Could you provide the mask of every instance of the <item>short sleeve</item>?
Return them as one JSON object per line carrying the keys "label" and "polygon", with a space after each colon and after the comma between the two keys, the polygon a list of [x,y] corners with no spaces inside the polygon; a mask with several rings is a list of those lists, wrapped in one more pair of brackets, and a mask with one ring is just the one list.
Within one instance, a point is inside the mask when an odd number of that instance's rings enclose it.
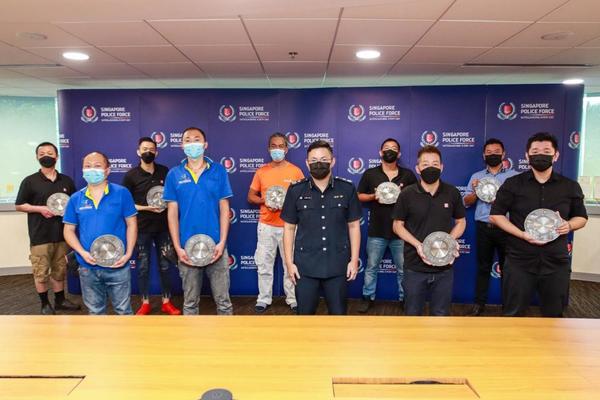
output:
{"label": "short sleeve", "polygon": [[454,188],[453,201],[453,218],[456,219],[460,219],[465,218],[466,214],[466,210],[464,205],[463,200],[458,189]]}
{"label": "short sleeve", "polygon": [[31,202],[31,195],[32,195],[29,182],[29,179],[26,178],[21,182],[17,196],[15,201],[15,205],[20,205]]}
{"label": "short sleeve", "polygon": [[514,200],[514,194],[512,186],[512,179],[508,178],[500,187],[496,195],[496,198],[493,203],[491,208],[490,215],[506,215],[510,210]]}
{"label": "short sleeve", "polygon": [[362,176],[359,182],[357,189],[358,193],[367,194],[373,194],[374,192],[373,188],[369,187],[371,187],[367,171]]}
{"label": "short sleeve", "polygon": [[249,188],[257,192],[261,192],[260,172],[260,169],[258,169],[255,173],[252,180]]}
{"label": "short sleeve", "polygon": [[405,221],[408,216],[408,197],[407,192],[402,191],[399,196],[392,212],[392,219]]}
{"label": "short sleeve", "polygon": [[167,175],[165,181],[163,196],[163,199],[168,202],[170,201],[177,202],[176,183],[176,175],[174,170],[170,170]]}
{"label": "short sleeve", "polygon": [[219,195],[219,199],[224,199],[229,198],[233,196],[233,192],[230,184],[229,175],[226,170],[222,167],[220,169],[220,175],[221,185],[218,187],[220,188]]}
{"label": "short sleeve", "polygon": [[473,193],[473,189],[472,186],[473,182],[475,179],[475,174],[473,174],[470,178],[467,185],[465,192],[463,197],[470,195]]}
{"label": "short sleeve", "polygon": [[358,220],[362,217],[362,207],[358,198],[356,189],[352,185],[352,190],[349,201],[348,216],[347,221],[352,222]]}
{"label": "short sleeve", "polygon": [[76,188],[73,179],[67,176],[68,182],[68,194],[71,195],[76,192]]}
{"label": "short sleeve", "polygon": [[67,204],[63,217],[63,223],[68,224],[74,225],[78,225],[78,216],[76,210],[79,197],[75,194],[75,195],[71,196]]}
{"label": "short sleeve", "polygon": [[417,183],[417,179],[413,171],[407,169],[407,176],[405,180],[406,184],[404,185],[407,186]]}
{"label": "short sleeve", "polygon": [[286,194],[284,202],[280,216],[281,219],[286,222],[292,224],[298,224],[298,216],[296,206],[296,195],[294,190],[288,190]]}
{"label": "short sleeve", "polygon": [[573,182],[573,188],[571,192],[573,193],[571,199],[571,203],[568,218],[579,217],[588,218],[586,208],[584,202],[584,195],[580,185],[577,182]]}
{"label": "short sleeve", "polygon": [[128,218],[133,216],[137,214],[137,212],[133,198],[131,194],[128,190],[124,190],[123,189],[121,199],[122,197],[122,214],[123,218]]}
{"label": "short sleeve", "polygon": [[296,172],[295,179],[297,181],[301,180],[305,178],[304,174],[300,168],[296,168]]}

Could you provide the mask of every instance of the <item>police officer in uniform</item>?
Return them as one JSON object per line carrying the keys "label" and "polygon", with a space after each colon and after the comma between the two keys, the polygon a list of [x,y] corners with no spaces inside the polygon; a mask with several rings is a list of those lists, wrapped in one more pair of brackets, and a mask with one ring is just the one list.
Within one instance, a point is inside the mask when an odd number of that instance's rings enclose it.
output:
{"label": "police officer in uniform", "polygon": [[320,289],[323,290],[329,314],[334,315],[346,315],[347,301],[347,282],[355,279],[358,273],[360,238],[360,219],[362,212],[356,190],[350,181],[332,176],[331,169],[335,164],[332,149],[328,142],[320,140],[309,145],[306,163],[312,176],[289,186],[281,214],[284,224],[284,255],[286,267],[289,275],[296,286],[297,313],[301,315],[315,314],[318,306]]}

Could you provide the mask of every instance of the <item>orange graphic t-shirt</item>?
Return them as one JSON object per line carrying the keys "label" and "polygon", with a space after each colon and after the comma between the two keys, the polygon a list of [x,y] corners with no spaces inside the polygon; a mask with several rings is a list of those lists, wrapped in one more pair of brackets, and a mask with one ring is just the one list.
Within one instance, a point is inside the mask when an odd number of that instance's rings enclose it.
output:
{"label": "orange graphic t-shirt", "polygon": [[[298,167],[291,163],[286,161],[283,165],[274,167],[269,163],[259,168],[256,172],[250,186],[252,190],[259,192],[264,196],[269,187],[278,185],[287,189],[291,183],[304,178],[302,171]],[[260,205],[260,216],[259,221],[272,226],[283,227],[284,223],[280,216],[281,210],[274,212],[270,210],[263,204]]]}

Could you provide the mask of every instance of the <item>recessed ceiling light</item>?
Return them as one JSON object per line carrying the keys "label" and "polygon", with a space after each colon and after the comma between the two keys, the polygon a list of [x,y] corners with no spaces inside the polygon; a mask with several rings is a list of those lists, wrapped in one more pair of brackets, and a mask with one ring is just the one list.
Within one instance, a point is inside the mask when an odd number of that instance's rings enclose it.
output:
{"label": "recessed ceiling light", "polygon": [[580,78],[574,78],[570,79],[567,79],[562,82],[563,84],[568,85],[576,85],[583,84],[584,82],[584,80]]}
{"label": "recessed ceiling light", "polygon": [[19,32],[15,35],[18,37],[24,39],[39,41],[45,40],[47,39],[47,35],[41,33],[33,32]]}
{"label": "recessed ceiling light", "polygon": [[369,49],[367,50],[361,50],[356,52],[356,57],[362,59],[375,59],[379,58],[381,54],[380,52],[376,50]]}
{"label": "recessed ceiling light", "polygon": [[86,54],[81,52],[65,52],[61,55],[63,55],[63,57],[69,60],[82,61],[89,60],[90,56]]}
{"label": "recessed ceiling light", "polygon": [[564,31],[560,32],[554,32],[545,34],[541,36],[541,39],[544,40],[552,41],[559,40],[563,40],[574,34],[573,32],[567,31]]}

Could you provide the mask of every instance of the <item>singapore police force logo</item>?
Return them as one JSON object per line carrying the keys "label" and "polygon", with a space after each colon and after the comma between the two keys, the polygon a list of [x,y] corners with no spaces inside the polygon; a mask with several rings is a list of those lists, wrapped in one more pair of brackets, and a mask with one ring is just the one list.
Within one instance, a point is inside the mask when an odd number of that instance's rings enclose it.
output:
{"label": "singapore police force logo", "polygon": [[348,112],[348,119],[352,122],[360,122],[364,120],[365,120],[366,116],[365,109],[362,105],[359,104],[357,105],[354,104],[349,107]]}
{"label": "singapore police force logo", "polygon": [[296,132],[287,132],[285,135],[288,145],[288,147],[292,149],[296,149],[300,147],[301,145],[300,135]]}
{"label": "singapore police force logo", "polygon": [[228,259],[228,265],[230,270],[234,270],[238,268],[238,264],[237,259],[235,255],[229,254]]}
{"label": "singapore police force logo", "polygon": [[86,123],[93,123],[97,121],[98,119],[98,114],[96,108],[88,105],[83,107],[81,113],[81,120]]}
{"label": "singapore police force logo", "polygon": [[352,174],[360,174],[364,172],[365,170],[365,164],[362,158],[358,157],[353,157],[349,159],[348,164],[348,172]]}
{"label": "singapore police force logo", "polygon": [[153,139],[156,144],[158,148],[164,148],[168,145],[166,134],[160,131],[156,131],[151,134],[151,138]]}
{"label": "singapore police force logo", "polygon": [[580,134],[578,131],[574,131],[570,134],[569,139],[569,141],[568,146],[572,149],[576,149],[579,147],[580,141]]}
{"label": "singapore police force logo", "polygon": [[516,108],[514,103],[510,102],[503,102],[499,104],[497,116],[500,120],[512,120],[516,118],[517,113]]}
{"label": "singapore police force logo", "polygon": [[235,160],[233,157],[222,157],[220,161],[221,165],[225,168],[228,173],[233,173],[237,170]]}
{"label": "singapore police force logo", "polygon": [[231,122],[235,121],[237,117],[236,115],[235,108],[231,105],[222,105],[219,110],[219,114],[218,118],[223,122]]}
{"label": "singapore police force logo", "polygon": [[429,145],[431,146],[435,146],[437,147],[439,143],[438,138],[438,136],[436,132],[432,130],[427,130],[422,133],[421,137],[421,141],[420,143],[422,147]]}

